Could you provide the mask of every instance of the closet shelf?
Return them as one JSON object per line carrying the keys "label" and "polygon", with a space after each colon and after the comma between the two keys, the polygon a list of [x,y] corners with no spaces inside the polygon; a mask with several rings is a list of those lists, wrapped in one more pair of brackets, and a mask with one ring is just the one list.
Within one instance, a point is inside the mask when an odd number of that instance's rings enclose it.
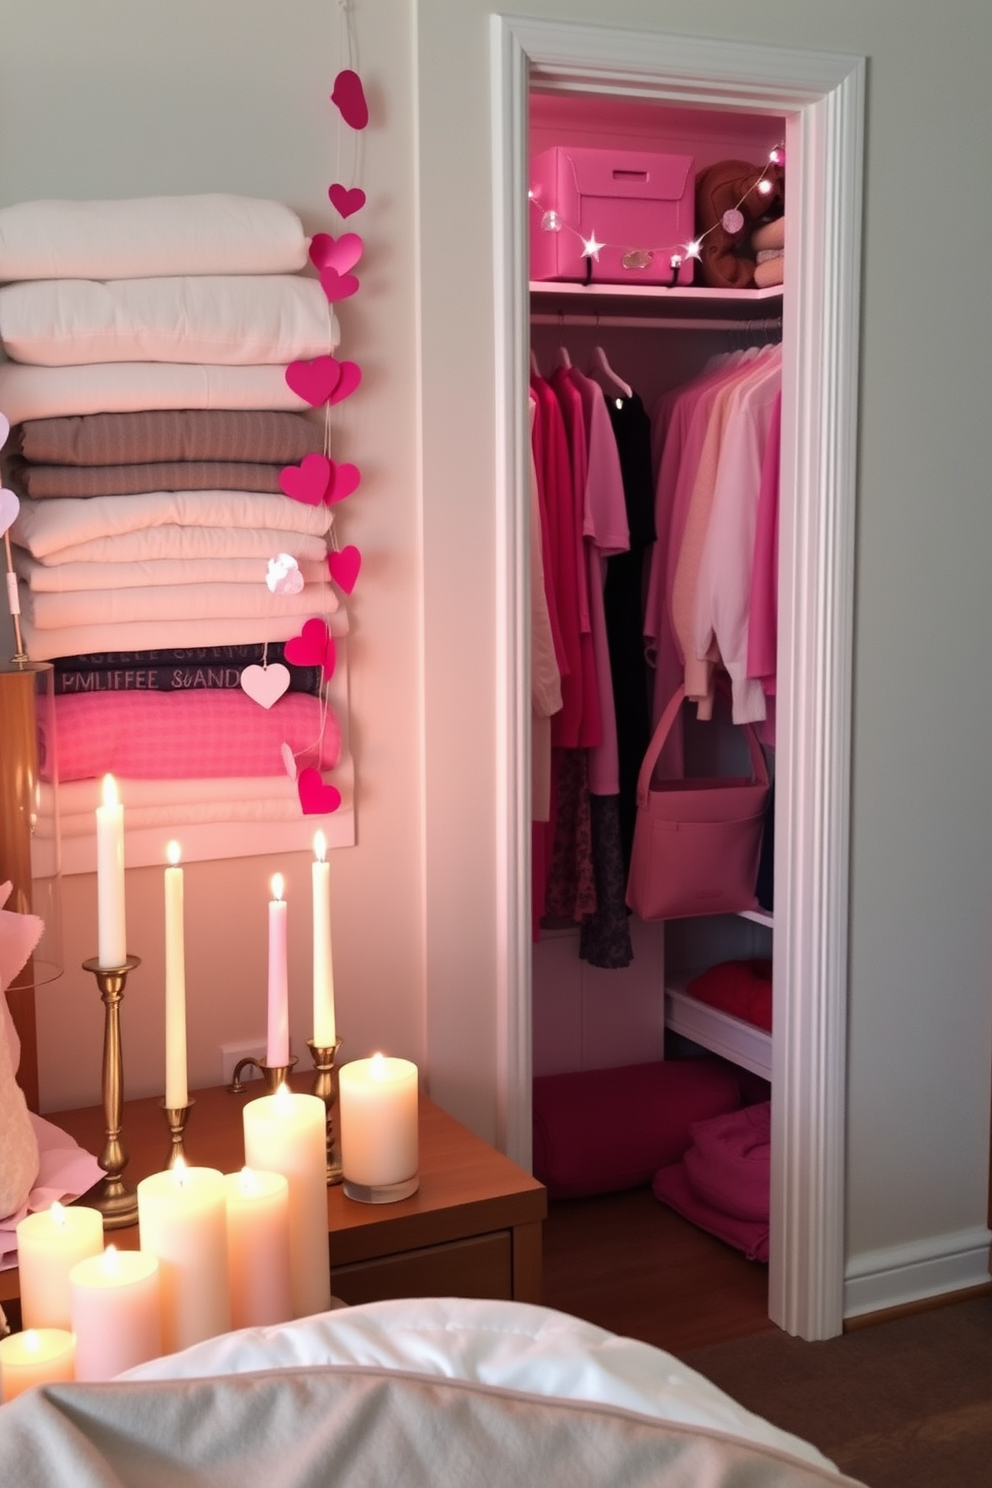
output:
{"label": "closet shelf", "polygon": [[714,1053],[770,1081],[772,1073],[772,1037],[770,1033],[693,997],[678,986],[669,985],[665,991],[665,1027]]}
{"label": "closet shelf", "polygon": [[558,281],[530,281],[531,321],[538,324],[660,326],[699,329],[744,328],[747,324],[781,317],[783,296],[781,285],[763,289],[725,290],[697,287],[674,287],[567,283]]}

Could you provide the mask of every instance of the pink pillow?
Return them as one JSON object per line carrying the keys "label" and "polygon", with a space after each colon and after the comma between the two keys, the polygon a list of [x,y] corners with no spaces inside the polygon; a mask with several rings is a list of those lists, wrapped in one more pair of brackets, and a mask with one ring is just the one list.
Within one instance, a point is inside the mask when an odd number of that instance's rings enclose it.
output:
{"label": "pink pillow", "polygon": [[685,991],[700,1001],[770,1032],[772,1028],[772,964],[769,958],[730,960],[717,963],[687,983]]}
{"label": "pink pillow", "polygon": [[737,1109],[740,1103],[740,1087],[733,1068],[710,1056],[536,1077],[533,1084],[534,1172],[554,1199],[610,1192],[649,1184],[656,1169],[681,1157],[690,1143],[692,1123]]}
{"label": "pink pillow", "polygon": [[744,1253],[747,1259],[767,1263],[769,1251],[769,1221],[747,1220],[729,1214],[705,1202],[694,1189],[687,1176],[684,1162],[661,1168],[655,1175],[652,1190],[656,1198],[667,1204],[683,1217],[714,1236]]}

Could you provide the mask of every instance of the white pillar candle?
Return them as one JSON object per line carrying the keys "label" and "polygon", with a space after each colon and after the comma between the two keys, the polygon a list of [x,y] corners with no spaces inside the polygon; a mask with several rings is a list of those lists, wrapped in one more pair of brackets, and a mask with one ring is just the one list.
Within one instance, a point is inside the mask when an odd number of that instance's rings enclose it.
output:
{"label": "white pillar candle", "polygon": [[168,844],[167,852],[170,866],[165,869],[164,881],[165,899],[165,1028],[166,1050],[165,1103],[166,1109],[180,1109],[188,1103],[187,1070],[185,962],[184,945],[184,873],[179,865],[180,845],[173,841]]}
{"label": "white pillar candle", "polygon": [[56,1201],[50,1208],[28,1215],[17,1224],[16,1233],[22,1324],[27,1329],[69,1329],[71,1321],[69,1274],[74,1264],[103,1250],[103,1217],[97,1209],[81,1206],[64,1206]]}
{"label": "white pillar candle", "polygon": [[225,1175],[224,1182],[227,1211],[231,1325],[234,1329],[275,1324],[290,1320],[293,1316],[290,1276],[289,1181],[283,1174],[245,1167],[239,1172]]}
{"label": "white pillar candle", "polygon": [[123,808],[119,800],[113,775],[104,776],[102,791],[102,804],[96,808],[98,916],[98,962],[101,968],[122,967],[127,959],[125,913]]}
{"label": "white pillar candle", "polygon": [[376,1054],[369,1059],[351,1061],[340,1068],[338,1097],[344,1189],[347,1196],[367,1202],[384,1202],[405,1197],[418,1187],[418,1073],[416,1065],[406,1060]]}
{"label": "white pillar candle", "polygon": [[118,1251],[112,1244],[101,1254],[77,1263],[70,1273],[72,1329],[76,1339],[76,1379],[82,1381],[107,1380],[129,1368],[162,1355],[162,1313],[160,1289],[160,1264],[157,1257],[141,1251]]}
{"label": "white pillar candle", "polygon": [[331,931],[329,863],[325,860],[326,844],[324,834],[318,830],[314,837],[314,849],[316,860],[312,865],[313,947],[313,1044],[324,1049],[334,1044],[336,1037]]}
{"label": "white pillar candle", "polygon": [[322,1100],[312,1095],[292,1093],[283,1085],[274,1094],[249,1101],[242,1110],[246,1164],[255,1169],[280,1173],[288,1180],[291,1298],[295,1318],[326,1310],[330,1302],[329,1235],[326,1174],[326,1109]]}
{"label": "white pillar candle", "polygon": [[271,881],[272,898],[268,907],[268,1010],[266,1063],[271,1067],[283,1067],[289,1063],[288,997],[287,940],[287,905],[283,898],[283,875],[275,874]]}
{"label": "white pillar candle", "polygon": [[69,1330],[44,1328],[13,1334],[0,1340],[0,1400],[6,1403],[33,1386],[62,1381],[73,1381],[74,1374],[75,1339]]}
{"label": "white pillar candle", "polygon": [[230,1330],[230,1313],[227,1262],[226,1207],[222,1173],[213,1169],[178,1164],[173,1169],[148,1176],[137,1184],[140,1248],[159,1259],[162,1309],[162,1335],[164,1352],[173,1352]]}

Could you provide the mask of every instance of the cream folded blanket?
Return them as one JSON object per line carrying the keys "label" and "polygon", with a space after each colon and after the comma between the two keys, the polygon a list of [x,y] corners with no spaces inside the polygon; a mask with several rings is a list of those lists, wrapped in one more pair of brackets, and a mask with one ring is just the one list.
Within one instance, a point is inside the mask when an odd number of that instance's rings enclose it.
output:
{"label": "cream folded blanket", "polygon": [[[263,564],[276,553],[288,552],[300,562],[326,563],[327,548],[325,536],[267,528],[254,529],[200,526],[193,527],[174,524],[99,538],[68,545],[39,559],[42,566],[56,570],[63,565],[102,564],[114,565],[171,560],[194,562],[205,560],[262,560]],[[15,548],[15,553],[26,554],[26,549]]]}
{"label": "cream folded blanket", "polygon": [[127,362],[209,363],[219,365],[277,364],[331,353],[339,340],[335,318],[318,280],[297,275],[219,275],[129,279],[98,282],[78,278],[15,283],[0,290],[0,343],[13,361],[51,367]]}
{"label": "cream folded blanket", "polygon": [[310,406],[287,386],[283,365],[225,366],[189,363],[138,362],[115,362],[53,368],[34,367],[20,362],[0,363],[0,407],[11,425],[31,419],[157,409],[262,409],[304,411]]}
{"label": "cream folded blanket", "polygon": [[12,540],[42,560],[61,549],[100,538],[176,525],[193,527],[270,528],[326,536],[333,523],[333,511],[325,506],[313,507],[284,496],[219,490],[215,491],[142,493],[130,496],[93,498],[88,500],[52,499],[39,502],[23,501],[11,529]]}
{"label": "cream folded blanket", "polygon": [[315,610],[311,616],[276,614],[265,617],[263,624],[258,618],[232,618],[224,615],[194,619],[176,618],[121,623],[96,623],[68,628],[38,629],[28,615],[21,616],[21,630],[28,656],[34,660],[49,660],[56,657],[108,651],[143,650],[254,643],[260,640],[284,641],[299,634],[307,618],[324,618],[334,635],[346,635],[348,628],[348,612],[342,607],[327,616]]}
{"label": "cream folded blanket", "polygon": [[[265,584],[268,558],[278,551],[284,551],[295,557],[292,547],[271,550],[267,556],[250,558],[205,557],[192,559],[167,558],[125,562],[80,562],[46,565],[39,562],[23,549],[12,546],[14,568],[31,592],[36,594],[87,591],[109,592],[113,590],[166,586],[227,584],[244,585]],[[326,557],[323,561],[297,560],[306,585],[319,585],[328,579]]]}
{"label": "cream folded blanket", "polygon": [[256,632],[265,628],[261,622],[278,617],[330,616],[338,609],[338,598],[329,581],[307,584],[296,594],[271,593],[263,579],[250,583],[186,583],[139,588],[119,588],[80,590],[56,593],[31,591],[23,582],[19,583],[21,613],[39,631],[60,630],[95,624],[124,626],[136,622],[178,619],[194,622],[213,618],[254,619]]}
{"label": "cream folded blanket", "polygon": [[282,202],[226,194],[190,195],[83,201],[50,199],[19,203],[0,209],[0,281],[72,277],[98,279],[188,274],[277,273],[298,271],[307,264],[308,239],[297,215]]}

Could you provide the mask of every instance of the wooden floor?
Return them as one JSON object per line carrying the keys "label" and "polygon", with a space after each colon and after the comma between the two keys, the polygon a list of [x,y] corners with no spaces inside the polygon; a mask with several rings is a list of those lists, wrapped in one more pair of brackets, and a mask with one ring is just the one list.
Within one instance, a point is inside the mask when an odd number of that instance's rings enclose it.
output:
{"label": "wooden floor", "polygon": [[743,1255],[683,1220],[656,1200],[648,1187],[594,1198],[551,1202],[544,1228],[544,1303],[622,1335],[636,1338],[677,1354],[712,1343],[728,1341],[774,1327],[767,1317],[767,1266],[745,1260]]}

